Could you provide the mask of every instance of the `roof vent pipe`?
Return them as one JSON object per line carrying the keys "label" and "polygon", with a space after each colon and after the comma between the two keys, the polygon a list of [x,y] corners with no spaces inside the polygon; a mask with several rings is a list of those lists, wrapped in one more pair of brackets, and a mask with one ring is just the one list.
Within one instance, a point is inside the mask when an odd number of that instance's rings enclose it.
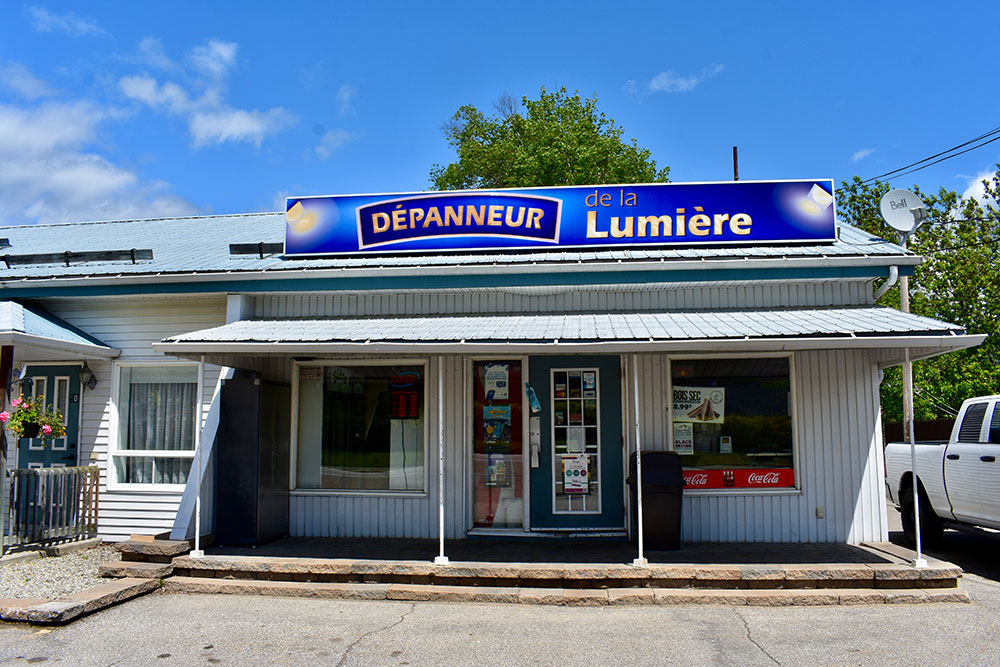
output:
{"label": "roof vent pipe", "polygon": [[874,301],[878,301],[885,293],[895,285],[899,276],[898,266],[890,266],[889,275],[886,281],[874,294]]}

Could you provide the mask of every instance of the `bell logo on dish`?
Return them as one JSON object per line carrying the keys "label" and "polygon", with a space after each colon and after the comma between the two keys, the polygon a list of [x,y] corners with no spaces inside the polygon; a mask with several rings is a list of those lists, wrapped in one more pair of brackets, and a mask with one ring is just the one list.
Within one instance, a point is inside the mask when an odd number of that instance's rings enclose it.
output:
{"label": "bell logo on dish", "polygon": [[747,480],[749,484],[760,484],[764,485],[769,484],[776,484],[780,482],[780,475],[776,472],[769,472],[764,474],[756,473],[749,473]]}
{"label": "bell logo on dish", "polygon": [[691,475],[685,478],[686,483],[693,486],[707,486],[708,482],[708,475],[703,473]]}

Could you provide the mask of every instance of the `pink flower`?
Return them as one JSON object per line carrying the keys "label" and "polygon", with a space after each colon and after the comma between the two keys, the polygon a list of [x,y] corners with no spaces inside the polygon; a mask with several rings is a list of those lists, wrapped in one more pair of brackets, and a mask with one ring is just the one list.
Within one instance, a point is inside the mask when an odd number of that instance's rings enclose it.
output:
{"label": "pink flower", "polygon": [[0,422],[4,423],[8,422],[11,416],[9,412],[5,411],[1,411],[3,412],[0,412]]}
{"label": "pink flower", "polygon": [[11,401],[12,408],[16,408],[20,406],[23,400],[19,397],[20,398],[16,398]]}
{"label": "pink flower", "polygon": [[52,433],[52,428],[49,424],[46,424],[42,425],[41,430],[43,434],[48,435]]}

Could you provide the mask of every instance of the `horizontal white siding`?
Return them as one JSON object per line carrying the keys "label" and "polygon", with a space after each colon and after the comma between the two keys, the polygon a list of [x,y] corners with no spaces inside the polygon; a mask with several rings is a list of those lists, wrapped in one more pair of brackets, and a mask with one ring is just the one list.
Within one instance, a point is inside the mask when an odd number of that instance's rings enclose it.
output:
{"label": "horizontal white siding", "polygon": [[[425,388],[429,399],[427,420],[429,436],[425,452],[428,475],[428,493],[425,497],[409,498],[395,496],[321,495],[293,495],[290,504],[290,533],[294,536],[351,537],[389,537],[430,538],[438,536],[438,376],[438,357],[430,357]],[[465,534],[466,514],[463,390],[461,357],[445,356],[444,414],[445,432],[445,535],[449,538],[461,537]]]}
{"label": "horizontal white siding", "polygon": [[675,309],[722,308],[756,308],[861,304],[871,302],[870,282],[846,281],[834,282],[765,283],[727,287],[669,287],[614,291],[604,288],[552,288],[546,291],[527,288],[504,290],[444,290],[426,293],[405,293],[383,292],[336,294],[289,294],[260,296],[255,299],[254,318],[275,318],[340,316],[518,312],[594,312]]}
{"label": "horizontal white siding", "polygon": [[[168,336],[225,324],[225,296],[174,298],[148,297],[88,299],[52,299],[39,304],[48,311],[121,351],[118,363],[162,362],[175,360],[152,350],[152,344]],[[108,454],[111,423],[112,362],[89,361],[89,365],[96,375],[98,383],[94,390],[83,389],[81,414],[80,463],[99,465],[101,472],[98,527],[100,536],[109,541],[124,539],[131,534],[156,534],[171,530],[182,492],[133,492],[107,489],[110,460]],[[216,366],[206,365],[202,407],[207,412],[220,368]]]}

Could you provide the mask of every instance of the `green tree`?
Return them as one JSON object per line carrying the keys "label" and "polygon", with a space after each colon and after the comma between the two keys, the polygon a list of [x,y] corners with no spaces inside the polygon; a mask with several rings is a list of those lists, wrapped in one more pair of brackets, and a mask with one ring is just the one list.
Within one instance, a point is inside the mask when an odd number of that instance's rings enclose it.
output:
{"label": "green tree", "polygon": [[508,95],[502,96],[494,106],[495,115],[488,116],[472,105],[463,105],[443,127],[448,142],[456,151],[458,160],[445,166],[435,164],[429,172],[432,188],[439,190],[622,183],[667,182],[669,168],[658,169],[648,150],[638,146],[634,138],[629,142],[622,141],[623,129],[597,109],[597,98],[581,99],[578,93],[571,95],[563,88],[549,94],[543,86],[536,101],[523,96],[520,106]]}
{"label": "green tree", "polygon": [[[964,326],[972,334],[988,334],[986,341],[978,347],[919,361],[914,364],[914,411],[916,419],[942,419],[954,416],[964,399],[975,396],[1000,393],[1000,264],[996,261],[1000,242],[1000,214],[996,202],[1000,201],[1000,168],[998,164],[998,170],[985,184],[990,203],[984,206],[972,198],[963,199],[953,191],[941,188],[937,195],[927,195],[914,188],[927,206],[929,219],[909,241],[908,247],[924,258],[910,282],[911,312]],[[837,194],[838,217],[881,238],[897,241],[897,232],[884,223],[879,212],[880,198],[891,188],[878,180],[868,184],[855,177],[851,182],[843,182]],[[902,382],[899,367],[888,370],[882,388],[883,413],[885,421],[902,421]],[[881,298],[880,304],[899,308],[899,290],[894,287]]]}

